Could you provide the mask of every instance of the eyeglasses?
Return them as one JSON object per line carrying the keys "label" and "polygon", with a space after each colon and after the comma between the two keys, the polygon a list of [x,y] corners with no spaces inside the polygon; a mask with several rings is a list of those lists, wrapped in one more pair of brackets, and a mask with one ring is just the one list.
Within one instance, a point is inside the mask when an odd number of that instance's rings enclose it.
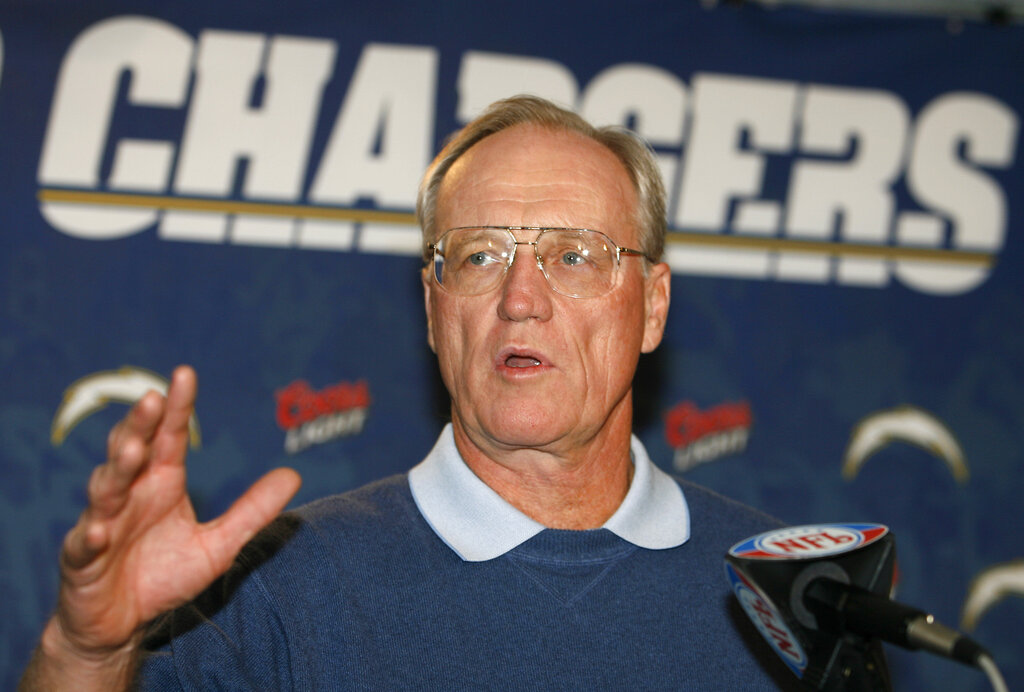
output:
{"label": "eyeglasses", "polygon": [[[433,275],[438,285],[454,294],[466,296],[480,295],[497,287],[514,261],[517,247],[521,245],[532,245],[536,262],[551,288],[558,293],[575,298],[589,298],[604,295],[616,285],[621,255],[640,256],[654,262],[641,251],[617,246],[609,237],[598,231],[586,229],[563,228],[482,226],[453,228],[445,232],[437,242],[427,246],[433,253]],[[536,231],[538,236],[532,241],[517,241],[512,231]]]}

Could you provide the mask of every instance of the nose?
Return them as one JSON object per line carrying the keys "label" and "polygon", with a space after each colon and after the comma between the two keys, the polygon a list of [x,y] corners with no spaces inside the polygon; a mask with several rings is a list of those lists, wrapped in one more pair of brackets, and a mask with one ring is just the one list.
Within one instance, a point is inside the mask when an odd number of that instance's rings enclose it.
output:
{"label": "nose", "polygon": [[501,293],[497,311],[501,318],[513,321],[522,321],[530,319],[545,320],[551,318],[552,304],[552,292],[538,263],[532,243],[520,242],[517,247],[514,259],[506,274],[500,289]]}

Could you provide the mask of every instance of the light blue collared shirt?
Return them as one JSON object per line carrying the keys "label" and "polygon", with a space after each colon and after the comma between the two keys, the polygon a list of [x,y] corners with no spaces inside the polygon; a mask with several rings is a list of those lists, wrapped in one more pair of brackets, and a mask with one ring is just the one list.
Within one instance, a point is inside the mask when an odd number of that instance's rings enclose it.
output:
{"label": "light blue collared shirt", "polygon": [[[465,561],[484,561],[499,557],[547,528],[514,507],[476,476],[464,462],[456,447],[452,427],[450,423],[445,427],[430,454],[409,472],[409,481],[413,497],[421,513],[437,535]],[[681,489],[675,481],[650,461],[648,454],[639,439],[633,436],[630,442],[634,471],[630,487],[621,505],[602,527],[633,544],[646,549],[664,549],[676,547],[688,540],[690,533],[689,511]]]}

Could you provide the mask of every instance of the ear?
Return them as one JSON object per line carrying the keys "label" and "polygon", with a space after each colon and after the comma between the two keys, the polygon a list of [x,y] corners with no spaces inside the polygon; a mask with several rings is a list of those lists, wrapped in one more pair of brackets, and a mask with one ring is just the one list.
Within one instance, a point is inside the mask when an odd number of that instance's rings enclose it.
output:
{"label": "ear", "polygon": [[654,350],[661,342],[666,324],[670,301],[671,283],[671,273],[668,265],[662,262],[652,265],[645,281],[645,317],[644,334],[641,349],[643,353],[648,353]]}
{"label": "ear", "polygon": [[427,342],[432,351],[436,354],[436,350],[433,327],[434,327],[432,304],[432,292],[434,288],[434,283],[432,279],[430,265],[426,265],[421,271],[421,279],[424,291],[424,302],[427,324]]}

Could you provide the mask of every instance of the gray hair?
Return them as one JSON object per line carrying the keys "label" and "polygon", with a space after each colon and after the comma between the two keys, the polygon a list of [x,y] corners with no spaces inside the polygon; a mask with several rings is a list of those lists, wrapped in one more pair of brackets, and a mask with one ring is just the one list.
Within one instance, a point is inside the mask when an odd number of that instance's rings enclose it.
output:
{"label": "gray hair", "polygon": [[435,238],[436,208],[438,193],[444,177],[455,161],[474,145],[486,137],[516,125],[528,124],[578,133],[601,144],[613,152],[622,163],[630,176],[637,196],[636,218],[639,249],[655,261],[662,257],[667,229],[665,188],[653,153],[648,144],[633,132],[618,126],[594,127],[577,114],[539,97],[521,95],[495,102],[458,132],[448,141],[427,170],[420,185],[417,201],[417,219],[422,230],[424,256],[429,257],[428,245]]}

